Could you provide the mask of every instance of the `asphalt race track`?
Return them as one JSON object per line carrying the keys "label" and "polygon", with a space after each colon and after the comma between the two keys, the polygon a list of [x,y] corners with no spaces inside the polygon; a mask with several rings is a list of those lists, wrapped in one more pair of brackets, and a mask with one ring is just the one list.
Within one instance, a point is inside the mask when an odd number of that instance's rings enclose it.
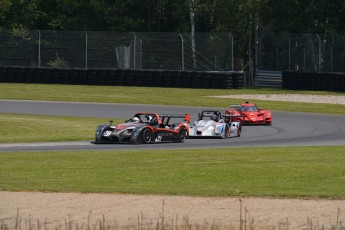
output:
{"label": "asphalt race track", "polygon": [[[205,148],[242,147],[283,146],[315,146],[338,145],[345,145],[345,116],[339,115],[312,114],[310,113],[298,113],[274,111],[271,107],[273,114],[273,122],[272,126],[247,126],[243,127],[241,137],[237,138],[221,139],[188,139],[183,143],[160,143],[141,145],[119,144],[101,144],[96,145],[91,143],[94,137],[90,135],[90,140],[75,142],[39,143],[0,144],[0,152],[11,151],[33,151],[56,150],[113,150],[154,149],[182,149]],[[190,113],[192,116],[192,123],[196,118],[198,113],[207,109],[217,109],[223,112],[226,108],[209,108],[195,107],[173,106],[145,105],[141,105],[93,103],[79,103],[32,101],[0,100],[0,113],[32,114],[41,115],[90,117],[104,118],[104,124],[114,117],[127,119],[137,112],[149,112],[181,114]]]}

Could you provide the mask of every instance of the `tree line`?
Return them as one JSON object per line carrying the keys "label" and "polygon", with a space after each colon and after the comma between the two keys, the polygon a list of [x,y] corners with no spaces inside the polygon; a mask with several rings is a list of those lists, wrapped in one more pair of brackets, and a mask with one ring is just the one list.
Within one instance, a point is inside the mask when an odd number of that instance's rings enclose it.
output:
{"label": "tree line", "polygon": [[244,57],[248,52],[255,56],[255,34],[260,31],[270,31],[275,32],[282,31],[294,33],[316,33],[325,35],[330,34],[345,34],[345,0],[238,0],[14,0],[0,0],[0,29],[52,30],[101,31],[165,32],[231,32],[236,42],[236,54]]}
{"label": "tree line", "polygon": [[292,1],[280,0],[15,0],[0,0],[0,28],[5,29],[21,28],[26,29],[55,30],[85,30],[153,32],[186,32],[191,30],[191,22],[190,13],[192,5],[195,13],[195,31],[200,32],[234,32],[247,31],[252,22],[259,29],[269,29],[277,31],[283,30],[299,33],[345,33],[345,0],[296,0]]}

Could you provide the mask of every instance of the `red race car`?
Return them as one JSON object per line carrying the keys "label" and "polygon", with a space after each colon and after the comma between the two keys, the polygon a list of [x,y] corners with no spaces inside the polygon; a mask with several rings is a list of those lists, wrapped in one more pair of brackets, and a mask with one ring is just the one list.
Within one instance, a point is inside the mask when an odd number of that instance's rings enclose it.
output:
{"label": "red race car", "polygon": [[251,103],[247,102],[246,103],[239,105],[231,105],[230,108],[225,111],[225,114],[229,114],[234,115],[239,117],[233,117],[234,121],[240,121],[242,125],[271,125],[272,123],[272,112],[269,110],[264,110],[261,108],[257,108],[256,104]]}

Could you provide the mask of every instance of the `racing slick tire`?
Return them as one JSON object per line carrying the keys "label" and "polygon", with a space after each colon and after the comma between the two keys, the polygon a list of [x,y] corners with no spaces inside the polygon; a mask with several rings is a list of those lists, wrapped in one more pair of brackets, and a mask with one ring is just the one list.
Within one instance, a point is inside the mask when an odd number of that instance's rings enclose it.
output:
{"label": "racing slick tire", "polygon": [[96,133],[95,137],[95,141],[93,142],[98,143],[105,142],[109,142],[109,138],[108,140],[104,135],[104,134],[106,131],[110,131],[109,126],[105,125],[102,125],[97,128],[100,128],[101,130],[98,136]]}
{"label": "racing slick tire", "polygon": [[145,144],[152,143],[153,141],[153,137],[152,132],[149,128],[145,128],[142,132],[142,142]]}
{"label": "racing slick tire", "polygon": [[237,137],[240,137],[241,136],[242,128],[242,124],[240,124],[238,129],[237,132]]}
{"label": "racing slick tire", "polygon": [[224,134],[221,135],[221,138],[224,139],[228,138],[230,134],[230,129],[228,125],[225,125],[225,130]]}
{"label": "racing slick tire", "polygon": [[188,134],[187,130],[183,127],[181,127],[176,138],[174,140],[175,143],[180,143],[184,142],[188,135]]}

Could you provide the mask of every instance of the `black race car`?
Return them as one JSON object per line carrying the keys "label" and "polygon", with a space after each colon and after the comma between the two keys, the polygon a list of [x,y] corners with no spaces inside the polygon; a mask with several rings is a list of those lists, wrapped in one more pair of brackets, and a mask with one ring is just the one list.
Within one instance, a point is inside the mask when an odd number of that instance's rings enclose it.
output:
{"label": "black race car", "polygon": [[177,142],[184,142],[189,133],[189,129],[188,125],[190,121],[190,115],[188,114],[181,115],[173,114],[162,114],[142,112],[136,114],[131,118],[120,124],[116,125],[112,125],[112,120],[109,125],[105,124],[99,125],[96,130],[95,139],[94,143],[130,143],[137,144],[142,143],[146,144],[149,143],[170,141]]}

